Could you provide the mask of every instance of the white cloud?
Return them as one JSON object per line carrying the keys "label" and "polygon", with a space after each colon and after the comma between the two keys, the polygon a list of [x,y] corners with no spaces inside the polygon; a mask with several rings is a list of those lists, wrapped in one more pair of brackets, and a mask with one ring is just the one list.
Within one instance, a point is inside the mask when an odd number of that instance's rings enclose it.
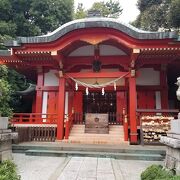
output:
{"label": "white cloud", "polygon": [[[139,13],[139,12],[136,6],[137,0],[119,0],[120,4],[123,9],[123,12],[119,19],[124,22],[128,23],[136,19],[136,18]],[[78,3],[83,3],[83,4],[85,8],[86,9],[90,8],[94,2],[104,1],[102,0],[74,0],[75,2],[75,10],[77,7]],[[108,0],[104,0],[106,1]]]}

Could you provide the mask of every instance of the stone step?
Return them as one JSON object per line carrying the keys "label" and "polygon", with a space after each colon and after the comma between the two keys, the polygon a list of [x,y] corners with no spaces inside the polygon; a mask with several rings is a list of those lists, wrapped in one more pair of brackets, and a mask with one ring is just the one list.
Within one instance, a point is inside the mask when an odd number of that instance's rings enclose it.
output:
{"label": "stone step", "polygon": [[[162,149],[143,149],[138,147],[140,146],[134,147],[132,150],[131,146],[128,146],[128,142],[124,143],[126,142],[123,143],[130,148],[122,148],[122,146],[101,145],[89,145],[85,144],[81,145],[77,144],[71,144],[65,143],[65,145],[56,145],[58,146],[53,145],[53,143],[49,145],[43,145],[39,144],[35,145],[14,144],[12,145],[12,149],[14,153],[24,153],[28,150],[42,150],[59,151],[63,151],[61,150],[68,151],[79,151],[84,152],[88,151],[97,152],[103,152],[120,153],[124,153],[143,154],[158,154],[165,155],[166,151]],[[69,140],[63,140],[63,142],[67,141]]]}
{"label": "stone step", "polygon": [[112,158],[128,160],[138,160],[155,161],[160,161],[164,160],[164,157],[158,154],[144,154],[126,153],[121,153],[99,152],[91,152],[85,151],[87,152],[81,151],[61,151],[43,150],[28,150],[24,153],[27,155],[34,156],[47,156],[62,157],[73,156],[77,156],[84,157],[82,156],[91,157],[95,157]]}
{"label": "stone step", "polygon": [[102,134],[97,134],[99,135],[95,134],[70,134],[69,139],[71,137],[75,137],[75,138],[79,137],[90,138],[124,138],[124,136],[122,135],[116,135]]}
{"label": "stone step", "polygon": [[[76,142],[74,141],[82,143],[83,142],[87,144],[92,144],[93,142],[102,142],[108,144],[106,143],[110,143],[111,145],[111,143],[116,144],[122,144],[124,140],[123,138],[113,138],[109,139],[105,138],[107,139],[103,138],[105,139],[101,138],[97,139],[99,138],[87,138],[89,139],[85,138],[76,138],[73,137],[68,139],[70,141]],[[98,143],[94,143],[96,144]]]}
{"label": "stone step", "polygon": [[[85,129],[86,128],[73,128],[72,127],[71,132],[74,131],[83,131],[84,133]],[[124,132],[124,130],[118,129],[109,129],[109,132]]]}
{"label": "stone step", "polygon": [[97,134],[99,135],[95,134],[83,134],[75,133],[71,133],[70,136],[73,137],[87,137],[85,138],[98,137],[96,138],[104,137],[108,138],[113,137],[111,138],[116,137],[120,137],[124,138],[124,135],[116,134]]}
{"label": "stone step", "polygon": [[122,144],[123,140],[119,140],[119,138],[117,142],[117,140],[96,140],[98,139],[94,140],[87,140],[83,139],[85,140],[75,139],[69,139],[65,142],[67,143],[80,144],[87,144],[92,145],[90,144],[101,145],[118,145]]}

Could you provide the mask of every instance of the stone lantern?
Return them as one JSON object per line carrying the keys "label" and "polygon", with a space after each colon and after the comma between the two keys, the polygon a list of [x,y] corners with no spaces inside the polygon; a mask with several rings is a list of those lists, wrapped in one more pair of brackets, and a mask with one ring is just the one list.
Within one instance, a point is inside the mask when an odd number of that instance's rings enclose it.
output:
{"label": "stone lantern", "polygon": [[[165,167],[169,169],[175,170],[176,172],[176,174],[180,175],[180,113],[178,113],[178,119],[171,120],[171,128],[167,135],[167,137],[163,136],[162,136],[160,141],[166,145],[167,147],[166,152]],[[177,88],[176,95],[178,100],[180,101],[180,77],[178,77],[177,80],[178,90]]]}
{"label": "stone lantern", "polygon": [[[11,160],[12,158],[12,139],[16,139],[18,136],[18,134],[17,133],[13,133],[10,128],[9,130],[8,127],[8,117],[1,117],[1,113],[0,115],[0,162],[4,161],[5,160]],[[0,90],[0,96],[2,96],[2,92]]]}

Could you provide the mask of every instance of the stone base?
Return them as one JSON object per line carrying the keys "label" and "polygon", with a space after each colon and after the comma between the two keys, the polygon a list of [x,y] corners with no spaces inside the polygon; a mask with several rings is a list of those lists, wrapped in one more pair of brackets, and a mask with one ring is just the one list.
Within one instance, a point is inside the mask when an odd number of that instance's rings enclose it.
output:
{"label": "stone base", "polygon": [[[165,143],[167,148],[166,152],[165,167],[168,169],[175,170],[177,175],[180,175],[180,139],[176,139],[171,136],[172,137],[163,137],[162,135],[160,142],[164,143],[164,145]],[[173,134],[174,133],[170,134],[173,135]]]}
{"label": "stone base", "polygon": [[0,162],[4,161],[5,160],[11,160],[12,158],[12,139],[16,139],[18,136],[18,134],[16,133],[12,133],[10,129],[4,129],[2,130],[1,128],[0,133]]}
{"label": "stone base", "polygon": [[88,113],[86,114],[85,127],[85,133],[102,134],[108,134],[109,132],[108,118],[108,114],[98,114]]}
{"label": "stone base", "polygon": [[171,137],[161,136],[160,142],[167,145],[168,146],[169,146],[173,148],[179,148],[180,150],[180,139],[175,139],[177,138]]}
{"label": "stone base", "polygon": [[166,168],[175,170],[177,175],[180,175],[180,150],[178,149],[177,149],[170,147],[167,146],[166,154],[165,165]]}
{"label": "stone base", "polygon": [[5,160],[11,160],[12,158],[12,145],[11,141],[13,140],[9,140],[1,142],[0,143],[0,162],[4,161]]}

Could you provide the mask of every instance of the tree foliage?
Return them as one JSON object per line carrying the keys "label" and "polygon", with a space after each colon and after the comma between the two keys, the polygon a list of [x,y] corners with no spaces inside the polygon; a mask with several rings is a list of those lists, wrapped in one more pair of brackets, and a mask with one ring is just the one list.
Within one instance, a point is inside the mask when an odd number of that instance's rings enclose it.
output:
{"label": "tree foliage", "polygon": [[137,5],[138,9],[140,10],[140,14],[137,18],[133,24],[134,25],[139,28],[146,30],[156,31],[160,29],[166,29],[170,30],[174,28],[179,29],[180,25],[180,13],[179,15],[180,9],[180,1],[178,0],[138,0]]}
{"label": "tree foliage", "polygon": [[[61,25],[73,19],[73,8],[74,0],[45,0],[41,1],[33,0],[0,0],[0,49],[6,49],[3,45],[3,41],[14,38],[18,36],[33,36],[42,34],[46,34],[47,32],[52,31],[59,27]],[[14,92],[17,91],[26,89],[27,85],[24,76],[20,74],[13,70],[1,65],[0,68],[0,113],[4,116],[8,116],[12,113],[12,109],[15,111],[19,111],[20,103],[20,97],[14,95]]]}
{"label": "tree foliage", "polygon": [[78,6],[75,13],[74,18],[77,19],[81,19],[87,17],[87,12],[83,6],[83,3],[78,3]]}
{"label": "tree foliage", "polygon": [[[16,72],[15,70],[7,68],[5,65],[1,65],[0,68],[0,114],[4,116],[11,116],[12,110],[17,111],[19,111],[20,103],[20,97],[15,95],[15,92],[21,90],[26,89],[27,87],[26,80],[24,76]],[[25,106],[24,107],[25,109]]]}
{"label": "tree foliage", "polygon": [[19,175],[17,173],[17,169],[16,165],[11,161],[7,160],[5,161],[3,161],[0,165],[0,180],[19,180],[21,179]]}
{"label": "tree foliage", "polygon": [[47,32],[52,31],[59,27],[61,25],[73,19],[73,5],[74,1],[72,0],[45,0],[41,1],[33,0],[1,0],[0,3],[0,10],[1,8],[0,15],[0,36],[6,36],[6,38],[0,37],[0,41],[6,39],[10,37],[23,36],[33,36],[42,34],[46,34]]}
{"label": "tree foliage", "polygon": [[8,76],[8,70],[6,66],[0,66],[0,115],[5,116],[10,116],[12,112],[12,110],[9,105],[10,100],[11,90],[10,86],[7,80]]}
{"label": "tree foliage", "polygon": [[86,11],[83,7],[83,5],[81,2],[78,6],[74,17],[75,17],[75,19],[85,18],[86,17],[88,13],[86,12],[91,11],[98,11],[100,12],[102,17],[106,17],[117,18],[121,15],[123,9],[122,9],[119,1],[116,1],[110,0],[106,2],[105,1],[97,2],[93,3],[92,7]]}
{"label": "tree foliage", "polygon": [[173,26],[174,28],[179,29],[180,27],[180,1],[178,0],[172,0],[172,1],[169,12],[168,20],[172,28]]}

